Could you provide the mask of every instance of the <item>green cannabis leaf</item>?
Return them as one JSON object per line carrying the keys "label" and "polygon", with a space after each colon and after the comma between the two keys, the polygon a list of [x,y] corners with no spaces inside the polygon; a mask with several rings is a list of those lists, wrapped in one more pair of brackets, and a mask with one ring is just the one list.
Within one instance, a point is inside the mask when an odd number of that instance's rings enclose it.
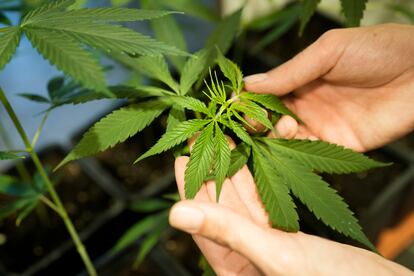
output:
{"label": "green cannabis leaf", "polygon": [[[348,208],[346,204],[338,194],[325,182],[316,174],[312,173],[312,171],[301,163],[301,161],[291,157],[282,155],[276,155],[274,151],[274,143],[265,143],[265,145],[259,143],[255,143],[254,150],[263,152],[271,166],[269,173],[271,172],[279,177],[278,185],[286,185],[296,197],[300,199],[315,215],[315,216],[333,229],[360,242],[375,251],[375,248],[366,237],[353,214]],[[272,201],[268,201],[264,200],[265,206],[270,205]],[[274,140],[270,138],[262,138],[262,140]],[[330,162],[334,164],[335,160]]]}
{"label": "green cannabis leaf", "polygon": [[269,145],[274,154],[279,156],[282,155],[288,158],[294,158],[310,169],[316,170],[319,172],[323,172],[340,174],[364,171],[374,168],[389,165],[371,159],[361,154],[359,154],[349,149],[336,145],[321,141],[297,140],[271,139],[263,139],[265,143]]}
{"label": "green cannabis leaf", "polygon": [[242,73],[236,64],[228,59],[227,59],[219,52],[218,60],[218,64],[220,68],[220,69],[226,77],[226,78],[230,80],[232,87],[237,89],[234,92],[239,95],[241,91],[243,87],[242,88],[243,77]]}
{"label": "green cannabis leaf", "polygon": [[298,216],[295,210],[295,206],[289,192],[287,186],[282,184],[283,180],[279,174],[275,173],[274,169],[268,157],[260,146],[253,147],[254,177],[257,185],[259,193],[265,206],[274,227],[290,231],[298,231],[299,229]]}
{"label": "green cannabis leaf", "polygon": [[193,136],[194,134],[206,125],[210,121],[202,119],[194,119],[179,123],[164,134],[155,145],[137,159],[135,162],[136,163],[144,159],[153,155],[159,154],[172,148],[177,145],[182,143]]}
{"label": "green cannabis leaf", "polygon": [[212,168],[212,163],[214,159],[215,148],[214,139],[214,123],[210,122],[207,126],[201,133],[195,142],[193,148],[185,173],[185,196],[190,199],[194,198],[197,192],[198,192],[209,173]]}
{"label": "green cannabis leaf", "polygon": [[124,108],[117,110],[105,117],[94,125],[89,131],[85,133],[78,145],[74,148],[56,168],[57,169],[69,162],[84,157],[92,155],[112,147],[118,143],[124,141],[137,133],[153,122],[168,106],[166,103],[158,100],[152,100],[138,104],[134,104]]}
{"label": "green cannabis leaf", "polygon": [[227,175],[229,170],[231,158],[231,151],[227,139],[217,123],[215,125],[215,134],[214,138],[215,150],[215,160],[214,167],[215,173],[214,171],[216,186],[216,199],[218,202],[222,186]]}
{"label": "green cannabis leaf", "polygon": [[[32,44],[44,58],[48,60],[59,69],[87,88],[103,93],[109,96],[114,96],[107,87],[104,73],[98,61],[87,51],[86,46],[102,50],[107,53],[124,53],[131,55],[158,56],[162,54],[179,55],[187,55],[185,51],[166,44],[122,26],[112,24],[116,22],[136,21],[154,19],[169,15],[177,12],[157,10],[143,10],[123,8],[93,8],[67,9],[76,3],[71,0],[59,0],[46,3],[26,14],[19,26],[3,28],[0,37],[0,70],[8,62],[18,46],[22,33],[26,34]],[[168,79],[168,84],[173,85],[172,79]],[[162,60],[155,58],[159,65]]]}

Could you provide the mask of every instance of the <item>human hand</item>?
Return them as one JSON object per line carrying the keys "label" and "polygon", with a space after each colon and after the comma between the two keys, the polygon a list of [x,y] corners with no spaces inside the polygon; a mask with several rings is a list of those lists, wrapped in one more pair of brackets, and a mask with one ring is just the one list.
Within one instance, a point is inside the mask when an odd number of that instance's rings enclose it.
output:
{"label": "human hand", "polygon": [[407,25],[388,24],[369,27],[342,29],[328,31],[306,49],[288,62],[266,73],[245,77],[245,90],[260,93],[271,93],[281,97],[287,106],[303,120],[304,124],[299,126],[291,117],[283,116],[276,126],[277,133],[286,138],[316,138],[348,147],[358,151],[365,151],[382,146],[414,130],[414,27]]}
{"label": "human hand", "polygon": [[[226,180],[221,191],[219,203],[215,202],[215,184],[212,180],[204,184],[194,200],[177,203],[172,209],[170,215],[170,222],[172,226],[192,234],[195,241],[214,270],[219,276],[236,275],[240,276],[269,275],[413,275],[408,269],[385,259],[378,255],[366,250],[338,243],[300,232],[296,233],[287,233],[270,227],[267,215],[261,202],[252,175],[245,165],[241,170],[232,177]],[[176,178],[180,195],[184,200],[184,172],[189,157],[180,157],[176,160],[175,167]]]}

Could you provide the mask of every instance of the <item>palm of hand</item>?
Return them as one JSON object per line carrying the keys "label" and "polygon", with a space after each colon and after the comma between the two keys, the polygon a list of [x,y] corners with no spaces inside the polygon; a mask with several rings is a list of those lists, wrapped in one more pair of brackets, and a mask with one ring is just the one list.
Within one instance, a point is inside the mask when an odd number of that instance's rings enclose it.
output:
{"label": "palm of hand", "polygon": [[378,147],[406,134],[414,128],[414,110],[412,106],[412,92],[414,88],[414,60],[410,51],[414,41],[412,34],[413,29],[409,26],[388,24],[379,26],[333,30],[325,34],[313,44],[288,62],[268,72],[266,80],[246,84],[247,90],[264,93],[271,93],[281,96],[285,95],[286,104],[306,123],[298,127],[290,123],[289,137],[304,138],[314,137],[334,143],[343,145],[359,151],[364,151]]}
{"label": "palm of hand", "polygon": [[379,87],[371,87],[362,88],[340,85],[323,80],[317,80],[298,89],[284,100],[289,108],[303,120],[304,124],[299,126],[296,138],[302,139],[314,136],[322,140],[342,145],[361,152],[382,146],[404,135],[411,129],[411,116],[405,113],[413,109],[405,97],[395,97],[396,92],[401,94],[408,93],[403,86],[400,91],[395,91],[395,82]]}
{"label": "palm of hand", "polygon": [[[238,275],[245,276],[266,275],[390,275],[397,273],[410,275],[409,271],[384,259],[378,255],[362,249],[334,242],[302,233],[287,233],[270,227],[267,215],[259,198],[253,178],[248,168],[245,166],[232,177],[224,182],[219,203],[215,202],[215,183],[212,181],[205,183],[199,191],[195,199],[186,203],[197,207],[214,210],[194,232],[187,228],[189,233],[200,233],[200,235],[193,234],[193,238],[216,273],[221,276]],[[179,157],[175,163],[177,184],[181,198],[184,198],[184,173],[189,157]],[[184,218],[187,222],[196,219],[190,215]]]}

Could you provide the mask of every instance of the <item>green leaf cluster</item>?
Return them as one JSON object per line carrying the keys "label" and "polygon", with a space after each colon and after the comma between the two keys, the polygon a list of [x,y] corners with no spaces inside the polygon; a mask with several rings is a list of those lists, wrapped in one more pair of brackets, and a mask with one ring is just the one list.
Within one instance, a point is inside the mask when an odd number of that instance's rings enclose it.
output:
{"label": "green leaf cluster", "polygon": [[[71,161],[101,152],[133,136],[150,124],[166,110],[169,110],[167,128],[171,133],[171,137],[162,138],[163,146],[155,145],[144,157],[159,153],[174,147],[189,138],[202,128],[205,120],[189,121],[183,125],[179,124],[186,120],[185,109],[206,115],[211,113],[203,101],[187,95],[193,93],[193,88],[197,87],[197,82],[202,79],[209,66],[216,64],[220,51],[225,53],[240,25],[240,10],[222,20],[218,27],[213,32],[209,41],[209,46],[197,52],[186,60],[181,74],[178,81],[174,79],[168,67],[165,58],[160,56],[123,59],[122,61],[134,70],[142,71],[141,66],[136,66],[139,64],[147,66],[146,75],[161,82],[172,90],[167,90],[163,87],[149,86],[130,88],[125,88],[124,93],[119,93],[119,96],[141,101],[115,111],[103,118],[87,131],[79,143],[59,165],[56,169]],[[60,104],[73,103],[78,103],[99,98],[93,91],[89,90],[66,89],[64,84],[60,90],[73,92],[57,92],[52,94],[60,95],[64,100]],[[227,31],[226,36],[216,37],[224,24]],[[144,97],[149,99],[146,101],[142,101]]]}
{"label": "green leaf cluster", "polygon": [[[339,146],[320,141],[274,139],[264,137],[264,132],[252,135],[247,132],[246,126],[254,130],[246,116],[260,123],[269,131],[273,129],[273,118],[278,118],[282,115],[288,115],[300,120],[275,96],[243,91],[243,75],[238,66],[222,54],[229,38],[214,34],[210,40],[218,39],[218,43],[209,42],[207,47],[186,59],[179,78],[174,78],[170,72],[164,57],[142,57],[137,59],[138,63],[148,65],[147,75],[163,84],[159,87],[150,87],[153,93],[148,99],[142,100],[115,111],[96,123],[84,136],[80,142],[59,166],[76,159],[91,155],[109,148],[142,130],[168,109],[167,130],[155,145],[137,159],[136,163],[157,154],[184,146],[189,138],[195,137],[190,156],[185,172],[185,197],[193,199],[206,180],[214,180],[216,184],[216,196],[219,201],[221,190],[226,178],[233,175],[244,166],[250,163],[260,196],[268,213],[273,226],[288,231],[299,231],[299,220],[294,199],[298,199],[312,211],[318,219],[335,230],[358,241],[374,250],[375,249],[363,233],[356,219],[342,199],[316,172],[339,173],[352,173],[386,165],[370,159],[360,154]],[[240,15],[238,11],[218,25],[228,27]],[[231,136],[237,145],[234,149],[230,148],[226,135]],[[209,77],[202,88],[198,86],[206,71]],[[212,64],[217,64],[221,72],[205,70]],[[226,77],[224,82],[218,75]]]}
{"label": "green leaf cluster", "polygon": [[186,55],[186,52],[161,42],[122,26],[113,23],[154,19],[171,14],[171,11],[149,10],[144,10],[124,8],[92,8],[68,9],[76,2],[72,0],[58,0],[50,2],[49,1],[27,13],[22,20],[19,26],[11,26],[2,29],[0,35],[0,70],[6,65],[14,53],[19,43],[21,35],[24,33],[41,55],[74,80],[85,88],[113,96],[111,91],[107,89],[104,72],[99,63],[86,48],[88,47],[95,48],[107,53],[122,53],[130,55],[145,55],[154,56],[163,54],[178,55]]}

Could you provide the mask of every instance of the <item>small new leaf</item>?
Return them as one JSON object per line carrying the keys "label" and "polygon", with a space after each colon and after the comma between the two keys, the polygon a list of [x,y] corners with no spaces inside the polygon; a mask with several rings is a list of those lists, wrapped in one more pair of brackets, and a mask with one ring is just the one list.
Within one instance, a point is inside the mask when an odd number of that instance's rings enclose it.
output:
{"label": "small new leaf", "polygon": [[218,202],[222,187],[223,184],[229,170],[231,157],[231,151],[227,140],[224,134],[216,122],[214,142],[215,146],[215,162],[214,167],[215,165],[214,171],[216,187],[216,198],[217,202]]}
{"label": "small new leaf", "polygon": [[201,133],[194,144],[190,158],[185,171],[185,197],[188,199],[193,199],[201,187],[205,179],[210,172],[212,168],[212,163],[214,159],[214,124],[210,123]]}
{"label": "small new leaf", "polygon": [[198,131],[206,125],[206,124],[211,121],[203,119],[194,119],[192,120],[184,121],[165,133],[158,141],[158,142],[145,153],[138,158],[134,163],[136,163],[150,156],[154,155],[159,154],[180,144],[190,138]]}
{"label": "small new leaf", "polygon": [[230,60],[226,58],[219,51],[218,59],[217,59],[220,69],[226,77],[231,82],[233,91],[238,95],[241,91],[243,87],[243,75],[241,71],[237,65],[233,62]]}
{"label": "small new leaf", "polygon": [[156,100],[146,102],[132,105],[115,111],[102,119],[86,132],[79,143],[75,147],[56,168],[55,170],[67,163],[71,161],[98,153],[112,147],[118,143],[122,142],[142,130],[147,126],[165,110],[168,106],[163,102]]}

